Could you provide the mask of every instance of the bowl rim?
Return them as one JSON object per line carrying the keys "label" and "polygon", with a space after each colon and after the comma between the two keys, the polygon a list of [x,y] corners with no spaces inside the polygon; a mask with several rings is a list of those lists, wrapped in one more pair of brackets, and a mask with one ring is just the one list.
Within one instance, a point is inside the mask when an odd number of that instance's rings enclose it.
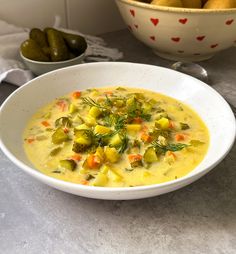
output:
{"label": "bowl rim", "polygon": [[236,8],[220,9],[209,9],[191,8],[172,7],[163,6],[159,6],[141,2],[136,1],[132,0],[114,0],[117,2],[121,2],[132,6],[139,7],[144,9],[157,10],[163,12],[165,12],[182,13],[205,14],[205,15],[208,14],[216,13],[227,14],[236,13]]}
{"label": "bowl rim", "polygon": [[[28,166],[20,160],[16,158],[14,154],[10,152],[3,142],[0,134],[0,148],[4,153],[14,164],[22,169],[27,173],[55,188],[58,188],[55,186],[60,186],[67,189],[86,191],[89,193],[97,192],[100,193],[118,192],[118,193],[138,191],[138,192],[147,191],[169,187],[183,184],[183,186],[186,185],[186,182],[191,183],[193,178],[197,179],[206,173],[207,173],[224,159],[234,144],[236,137],[236,123],[234,120],[233,127],[234,130],[231,134],[230,140],[225,148],[225,150],[221,157],[220,157],[211,165],[197,172],[192,175],[191,172],[184,176],[177,179],[161,183],[149,185],[136,186],[132,187],[110,187],[88,186],[71,182],[64,181],[47,175],[37,170],[36,168]],[[86,63],[82,65],[76,65],[63,68],[55,70],[37,77],[29,81],[19,88],[12,93],[3,103],[0,107],[0,121],[1,119],[1,113],[4,108],[8,103],[15,95],[36,80],[40,79],[45,76],[49,76],[58,72],[64,71],[68,69],[74,69],[91,65],[102,65],[106,66],[108,64],[109,66],[114,65],[122,65],[126,64],[129,65],[144,66],[148,67],[149,66],[154,67],[153,65],[147,64],[136,63],[128,62],[98,62],[96,63]],[[203,82],[197,79],[185,74],[172,70],[168,68],[159,66],[155,66],[156,68],[168,70],[169,71],[178,73],[178,75],[187,77],[188,79],[197,80],[199,86],[201,86],[209,90],[213,93],[224,103],[226,108],[231,114],[232,119],[236,120],[235,119],[234,115],[229,105],[225,99],[214,89]]]}
{"label": "bowl rim", "polygon": [[63,61],[51,62],[53,61],[46,62],[42,61],[38,61],[30,59],[26,57],[22,54],[21,50],[19,50],[20,57],[25,61],[29,62],[30,63],[36,64],[49,65],[57,65],[69,63],[77,60],[82,59],[86,56],[85,55],[87,48],[83,53],[78,56],[74,57],[74,58]]}

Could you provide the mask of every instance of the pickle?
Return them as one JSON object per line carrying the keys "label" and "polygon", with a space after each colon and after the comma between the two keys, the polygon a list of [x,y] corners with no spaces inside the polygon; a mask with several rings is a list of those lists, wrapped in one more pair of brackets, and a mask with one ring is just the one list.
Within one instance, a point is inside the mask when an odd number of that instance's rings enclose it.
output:
{"label": "pickle", "polygon": [[55,62],[60,61],[68,60],[69,58],[69,51],[62,36],[60,32],[55,29],[51,29],[50,28],[46,29],[47,36],[50,49],[51,60]]}
{"label": "pickle", "polygon": [[39,29],[38,28],[35,28],[31,29],[29,36],[31,40],[32,39],[42,48],[47,48],[48,46],[47,38],[45,33]]}
{"label": "pickle", "polygon": [[52,143],[55,144],[60,144],[64,142],[68,141],[69,138],[68,135],[64,132],[63,128],[59,127],[60,128],[57,128],[55,132],[52,135]]}
{"label": "pickle", "polygon": [[147,148],[144,154],[144,161],[147,163],[151,163],[156,162],[158,161],[158,157],[157,156],[154,148],[152,147],[148,147],[150,148]]}
{"label": "pickle", "polygon": [[28,39],[22,43],[20,48],[21,48],[22,55],[32,60],[39,61],[50,61],[49,57],[46,55],[44,53],[40,47],[34,40],[30,39]]}
{"label": "pickle", "polygon": [[73,171],[75,170],[77,165],[75,161],[73,160],[68,159],[64,160],[61,160],[59,163],[61,168],[68,170]]}
{"label": "pickle", "polygon": [[86,42],[85,38],[79,35],[71,34],[63,32],[60,32],[62,36],[66,42],[69,48],[75,55],[79,55],[84,53],[87,48],[87,42]]}

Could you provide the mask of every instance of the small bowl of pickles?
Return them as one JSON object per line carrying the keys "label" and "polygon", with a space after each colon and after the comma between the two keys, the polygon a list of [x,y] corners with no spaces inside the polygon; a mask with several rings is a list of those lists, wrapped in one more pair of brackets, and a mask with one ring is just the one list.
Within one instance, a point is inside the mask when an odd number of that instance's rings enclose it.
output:
{"label": "small bowl of pickles", "polygon": [[85,52],[88,46],[86,41],[84,37],[76,34],[67,33],[50,27],[43,30],[38,28],[34,28],[30,30],[29,34],[29,38],[23,42],[20,47],[20,55],[22,59],[25,64],[35,75],[39,75],[61,68],[82,63],[85,56]]}

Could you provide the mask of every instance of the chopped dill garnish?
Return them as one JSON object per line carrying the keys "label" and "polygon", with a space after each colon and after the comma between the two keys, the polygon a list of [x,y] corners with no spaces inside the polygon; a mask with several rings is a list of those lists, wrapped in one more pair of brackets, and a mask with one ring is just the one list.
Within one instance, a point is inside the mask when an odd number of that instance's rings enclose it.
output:
{"label": "chopped dill garnish", "polygon": [[108,110],[108,108],[99,104],[92,99],[93,98],[87,97],[83,97],[81,98],[84,104],[89,106],[92,107],[96,107],[104,110]]}
{"label": "chopped dill garnish", "polygon": [[184,148],[188,147],[189,145],[187,144],[179,143],[163,145],[157,142],[158,141],[153,141],[151,144],[153,147],[155,149],[162,152],[163,153],[167,153],[165,152],[170,151],[174,152],[182,150]]}

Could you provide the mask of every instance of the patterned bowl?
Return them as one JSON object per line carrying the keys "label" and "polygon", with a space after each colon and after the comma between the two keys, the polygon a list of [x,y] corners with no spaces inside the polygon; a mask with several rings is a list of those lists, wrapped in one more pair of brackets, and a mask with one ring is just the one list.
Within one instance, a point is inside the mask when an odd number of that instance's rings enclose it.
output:
{"label": "patterned bowl", "polygon": [[139,2],[132,0],[116,0],[116,2],[121,14],[129,29],[135,37],[154,50],[157,55],[170,60],[187,62],[192,61],[202,61],[210,58],[218,52],[233,46],[236,42],[236,9],[224,9],[220,10],[204,9],[193,9],[165,7],[156,6]]}

